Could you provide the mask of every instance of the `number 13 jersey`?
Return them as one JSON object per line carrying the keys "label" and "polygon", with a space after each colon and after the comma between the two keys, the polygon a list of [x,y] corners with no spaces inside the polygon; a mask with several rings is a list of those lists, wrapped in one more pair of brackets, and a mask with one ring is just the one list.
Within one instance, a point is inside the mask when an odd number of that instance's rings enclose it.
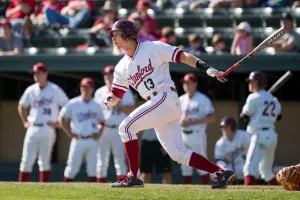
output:
{"label": "number 13 jersey", "polygon": [[53,83],[48,82],[46,86],[41,89],[37,83],[30,86],[26,89],[19,102],[22,107],[26,108],[30,107],[30,111],[28,117],[28,121],[31,123],[46,123],[50,121],[52,122],[56,122],[58,117],[59,111],[59,107],[63,107],[68,101],[68,98],[64,91],[57,85]]}
{"label": "number 13 jersey", "polygon": [[139,92],[140,95],[145,99],[152,93],[161,89],[170,87],[174,87],[174,83],[171,78],[169,70],[169,62],[175,62],[175,63],[180,61],[180,55],[182,51],[179,48],[171,46],[162,42],[157,41],[153,42],[148,42],[138,43],[134,56],[131,58],[126,55],[120,60],[115,69],[113,83],[111,91],[119,98],[122,98],[127,89],[128,89],[129,85]]}
{"label": "number 13 jersey", "polygon": [[247,115],[250,116],[250,121],[247,127],[247,131],[250,133],[254,133],[254,132],[263,128],[266,128],[275,129],[275,123],[279,114],[281,114],[281,106],[277,98],[265,90],[260,90],[260,91],[250,94],[247,99],[242,112]]}

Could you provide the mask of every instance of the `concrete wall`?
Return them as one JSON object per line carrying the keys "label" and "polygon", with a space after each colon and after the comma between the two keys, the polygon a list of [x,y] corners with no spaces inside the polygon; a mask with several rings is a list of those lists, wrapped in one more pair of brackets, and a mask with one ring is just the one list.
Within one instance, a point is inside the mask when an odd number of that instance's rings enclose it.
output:
{"label": "concrete wall", "polygon": [[[24,138],[26,130],[23,127],[17,112],[17,101],[3,101],[0,105],[0,162],[20,162]],[[300,162],[300,157],[296,150],[298,147],[300,139],[300,134],[299,130],[300,124],[298,112],[300,109],[300,102],[282,102],[283,112],[283,120],[277,124],[277,131],[279,135],[279,141],[276,153],[275,164],[278,165],[286,165]],[[226,115],[234,116],[238,116],[238,102],[230,101],[213,101],[216,111],[217,121],[209,126],[207,131],[208,145],[208,155],[210,159],[213,159],[213,153],[215,141],[222,135],[218,127],[219,120]],[[69,149],[70,140],[61,130],[57,132],[56,155],[58,163],[65,163],[66,161]]]}

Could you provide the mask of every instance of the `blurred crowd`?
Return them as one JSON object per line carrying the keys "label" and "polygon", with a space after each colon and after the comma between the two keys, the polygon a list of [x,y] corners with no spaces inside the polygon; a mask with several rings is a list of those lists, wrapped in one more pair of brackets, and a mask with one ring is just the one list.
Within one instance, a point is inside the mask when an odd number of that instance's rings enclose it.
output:
{"label": "blurred crowd", "polygon": [[[67,35],[68,33],[77,32],[79,28],[89,28],[86,44],[78,45],[76,50],[84,50],[91,46],[99,49],[112,46],[111,40],[106,33],[119,18],[118,13],[120,6],[116,1],[109,0],[105,1],[103,7],[96,7],[96,0],[70,0],[66,1],[56,0],[45,0],[41,1],[31,0],[12,0],[10,1],[0,0],[0,14],[3,19],[0,24],[0,55],[17,55],[21,53],[23,48],[22,41],[23,38],[30,38],[40,35]],[[194,34],[188,35],[188,46],[184,46],[177,42],[173,25],[168,26],[158,29],[154,13],[163,13],[165,9],[172,8],[182,8],[186,10],[193,10],[199,8],[211,8],[215,9],[224,8],[238,8],[271,7],[275,8],[284,7],[291,7],[295,8],[300,6],[300,1],[286,0],[155,0],[137,0],[136,6],[127,18],[138,24],[140,31],[139,42],[159,40],[179,47],[184,50],[197,56],[208,53],[202,43],[202,38],[198,35]],[[215,34],[211,39],[212,51],[208,52],[219,55],[222,54],[243,55],[248,53],[254,48],[254,42],[251,26],[252,25],[245,21],[237,25],[234,37],[230,45],[227,43],[222,34]],[[288,13],[283,13],[280,24],[286,26],[287,34],[282,37],[273,47],[276,52],[300,52],[300,37],[294,28],[292,15]],[[123,50],[113,48],[113,55],[120,55],[124,54]]]}

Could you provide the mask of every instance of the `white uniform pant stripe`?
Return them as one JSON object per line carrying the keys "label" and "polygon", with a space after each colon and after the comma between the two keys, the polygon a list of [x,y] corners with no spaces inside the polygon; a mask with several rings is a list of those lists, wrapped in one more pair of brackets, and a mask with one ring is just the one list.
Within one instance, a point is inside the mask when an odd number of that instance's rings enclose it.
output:
{"label": "white uniform pant stripe", "polygon": [[132,140],[132,136],[130,132],[128,131],[130,127],[133,123],[144,115],[145,115],[153,110],[163,103],[166,98],[167,94],[168,93],[164,92],[163,96],[160,101],[153,106],[141,113],[132,119],[127,125],[125,129],[126,133],[128,134],[129,140]]}

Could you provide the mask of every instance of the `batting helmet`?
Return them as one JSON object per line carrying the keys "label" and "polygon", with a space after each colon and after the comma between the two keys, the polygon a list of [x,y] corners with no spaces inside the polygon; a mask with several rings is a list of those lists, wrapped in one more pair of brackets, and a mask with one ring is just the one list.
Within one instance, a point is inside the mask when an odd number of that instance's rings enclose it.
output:
{"label": "batting helmet", "polygon": [[220,125],[220,127],[222,127],[226,125],[229,125],[234,132],[237,128],[237,125],[236,120],[232,117],[225,117],[221,120]]}
{"label": "batting helmet", "polygon": [[112,37],[112,32],[115,31],[122,31],[122,35],[124,39],[131,39],[136,40],[138,39],[139,31],[137,26],[134,22],[124,19],[123,20],[119,20],[113,24],[112,28],[109,32],[109,36]]}
{"label": "batting helmet", "polygon": [[267,83],[267,78],[265,74],[263,72],[259,71],[255,71],[251,72],[247,80],[248,81],[252,80],[256,80],[258,83],[260,87],[266,87]]}

